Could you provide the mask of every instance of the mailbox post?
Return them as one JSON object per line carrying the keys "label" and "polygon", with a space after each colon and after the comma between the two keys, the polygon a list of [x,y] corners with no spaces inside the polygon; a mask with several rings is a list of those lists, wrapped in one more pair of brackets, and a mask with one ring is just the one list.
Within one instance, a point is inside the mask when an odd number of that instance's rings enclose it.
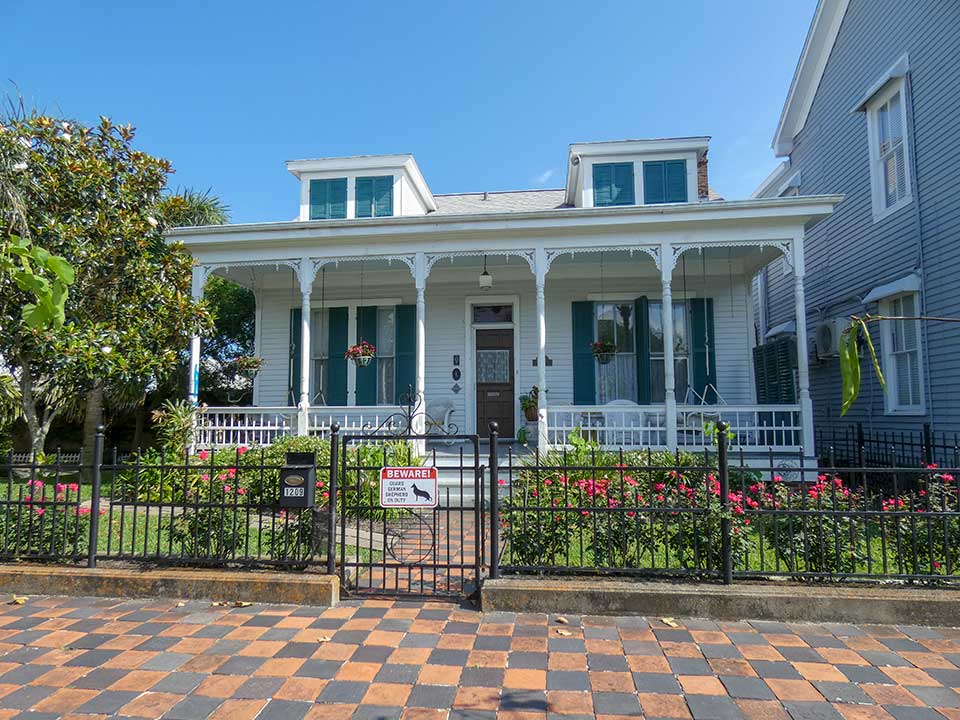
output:
{"label": "mailbox post", "polygon": [[279,506],[285,508],[312,508],[315,504],[316,476],[316,455],[312,452],[287,452],[286,457],[286,462],[280,473],[280,491]]}

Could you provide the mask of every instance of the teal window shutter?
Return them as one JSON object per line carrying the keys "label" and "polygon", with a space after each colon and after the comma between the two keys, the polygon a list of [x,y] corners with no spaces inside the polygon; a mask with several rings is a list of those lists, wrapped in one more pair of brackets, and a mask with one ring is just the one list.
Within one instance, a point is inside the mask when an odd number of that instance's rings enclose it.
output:
{"label": "teal window shutter", "polygon": [[367,218],[373,216],[374,178],[370,177],[357,177],[355,187],[355,214],[357,218]]}
{"label": "teal window shutter", "polygon": [[658,204],[666,202],[666,191],[664,183],[664,161],[650,161],[643,163],[643,176],[644,204]]}
{"label": "teal window shutter", "polygon": [[631,205],[635,203],[633,162],[626,163],[602,163],[593,165],[593,181],[594,203],[595,207]]}
{"label": "teal window shutter", "polygon": [[345,355],[348,345],[348,307],[333,307],[328,310],[328,349],[329,357],[328,362],[327,403],[332,406],[345,406],[347,402],[347,361]]}
{"label": "teal window shutter", "polygon": [[[377,404],[378,374],[378,362],[376,356],[365,368],[358,365],[356,369],[356,406],[372,406]],[[357,308],[357,343],[364,341],[376,346],[377,338],[377,320],[378,310],[377,306],[365,306]]]}
{"label": "teal window shutter", "polygon": [[300,393],[301,367],[302,327],[301,320],[303,311],[299,308],[292,308],[290,312],[288,373],[288,405],[293,406],[298,405]]}
{"label": "teal window shutter", "polygon": [[336,179],[311,180],[309,188],[310,212],[310,219],[346,219],[346,206],[347,184],[346,178],[338,178]]}
{"label": "teal window shutter", "polygon": [[717,404],[717,389],[713,303],[711,298],[705,299],[692,299],[688,301],[691,317],[691,339],[693,391],[708,404]]}
{"label": "teal window shutter", "polygon": [[648,161],[643,164],[644,204],[656,204],[682,202],[687,202],[686,160]]}
{"label": "teal window shutter", "polygon": [[407,403],[408,390],[416,391],[416,305],[396,305],[395,334],[395,348],[396,402],[398,405]]}
{"label": "teal window shutter", "polygon": [[393,176],[382,176],[374,179],[374,211],[376,217],[393,217]]}
{"label": "teal window shutter", "polygon": [[796,402],[796,390],[794,378],[794,366],[796,354],[794,337],[783,337],[754,348],[754,372],[758,403],[764,404],[792,404]]}
{"label": "teal window shutter", "polygon": [[670,203],[681,202],[688,202],[687,189],[686,160],[673,160],[664,162],[664,169],[665,177],[664,182],[666,202]]}
{"label": "teal window shutter", "polygon": [[590,301],[577,301],[572,303],[573,384],[573,396],[574,404],[582,404],[591,405],[596,403],[596,388],[595,361],[591,346],[594,341],[595,334],[594,325],[594,303]]}
{"label": "teal window shutter", "polygon": [[637,403],[642,404],[649,404],[651,400],[650,336],[649,327],[649,312],[648,301],[646,297],[641,297],[634,300],[635,326],[636,366],[637,370]]}

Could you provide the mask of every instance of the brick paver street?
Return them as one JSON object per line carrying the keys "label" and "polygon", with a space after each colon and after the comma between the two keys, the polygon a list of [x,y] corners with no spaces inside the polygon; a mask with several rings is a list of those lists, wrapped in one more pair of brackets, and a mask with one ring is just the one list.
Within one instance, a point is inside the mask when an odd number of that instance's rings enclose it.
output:
{"label": "brick paver street", "polygon": [[350,603],[331,609],[284,606],[223,607],[202,602],[124,601],[54,597],[0,606],[0,718],[90,718],[123,717],[199,720],[205,718],[280,720],[358,718],[486,719],[491,718],[601,717],[818,719],[822,718],[922,720],[960,715],[960,631],[928,628],[675,620],[676,627],[659,619],[556,616],[478,612],[448,603],[377,600]]}

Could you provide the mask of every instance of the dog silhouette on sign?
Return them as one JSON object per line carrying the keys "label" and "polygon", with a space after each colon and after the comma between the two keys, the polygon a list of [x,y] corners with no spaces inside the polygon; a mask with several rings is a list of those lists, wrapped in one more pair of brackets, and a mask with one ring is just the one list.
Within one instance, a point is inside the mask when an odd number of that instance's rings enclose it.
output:
{"label": "dog silhouette on sign", "polygon": [[419,498],[424,500],[427,502],[432,502],[432,497],[427,491],[419,489],[415,484],[412,484],[411,487],[414,494],[415,498]]}

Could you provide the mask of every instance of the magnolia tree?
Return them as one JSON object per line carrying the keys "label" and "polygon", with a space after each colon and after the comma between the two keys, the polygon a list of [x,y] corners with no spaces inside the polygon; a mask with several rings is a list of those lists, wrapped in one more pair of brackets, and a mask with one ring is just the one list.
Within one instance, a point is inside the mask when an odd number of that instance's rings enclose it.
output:
{"label": "magnolia tree", "polygon": [[[154,212],[171,170],[170,163],[133,148],[134,129],[102,118],[94,128],[32,112],[18,112],[0,120],[0,173],[4,175],[0,209],[0,238],[10,243],[14,234],[64,262],[49,268],[52,283],[58,280],[70,290],[54,297],[53,322],[45,323],[26,307],[39,304],[36,295],[8,273],[0,274],[0,356],[16,378],[33,450],[42,451],[52,420],[79,395],[99,395],[102,410],[102,388],[113,383],[144,384],[174,368],[191,333],[206,331],[211,321],[204,305],[191,299],[191,259],[181,246],[166,243]],[[64,268],[76,269],[74,278]]]}

